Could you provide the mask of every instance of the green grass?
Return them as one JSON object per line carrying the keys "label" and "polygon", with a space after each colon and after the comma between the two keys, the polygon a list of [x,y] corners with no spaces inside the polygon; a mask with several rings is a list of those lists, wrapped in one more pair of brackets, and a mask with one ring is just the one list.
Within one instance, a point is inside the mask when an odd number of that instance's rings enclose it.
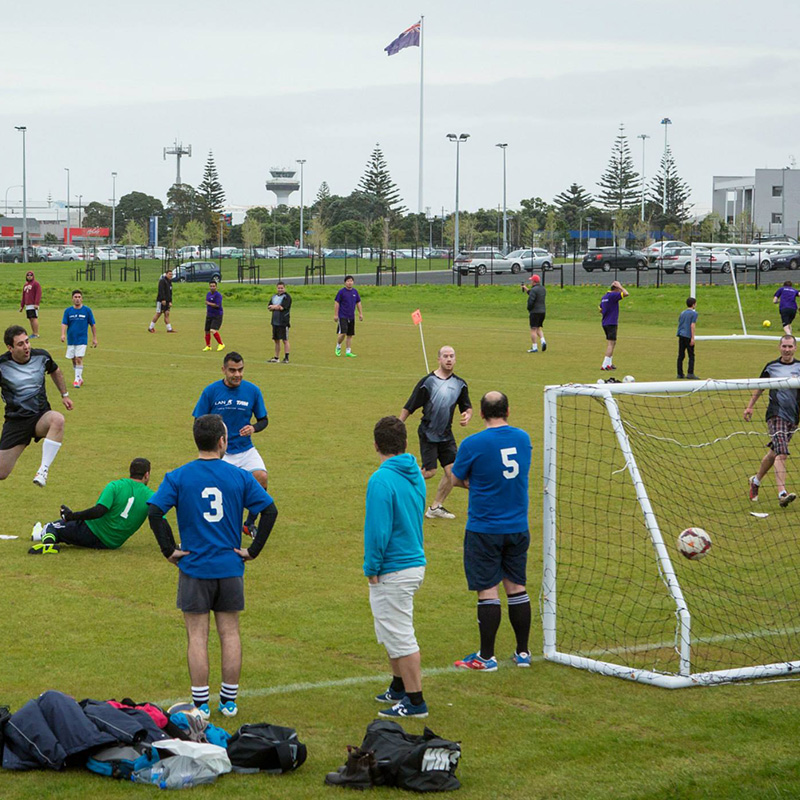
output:
{"label": "green grass", "polygon": [[[281,515],[263,556],[247,568],[241,712],[234,725],[262,720],[295,726],[309,748],[309,761],[293,776],[223,777],[213,791],[220,797],[245,797],[260,789],[279,799],[322,795],[322,775],[344,761],[344,744],[358,742],[378,707],[372,697],[387,681],[385,652],[374,640],[361,562],[364,488],[376,464],[370,433],[376,418],[399,410],[425,369],[410,311],[421,307],[431,366],[437,346],[453,343],[458,355],[457,372],[469,382],[474,403],[487,390],[500,388],[510,396],[512,420],[532,434],[530,594],[537,597],[540,572],[542,389],[545,384],[596,381],[604,347],[596,306],[603,289],[592,287],[549,290],[547,353],[529,357],[525,301],[517,288],[404,287],[362,290],[366,322],[357,326],[356,360],[333,357],[333,287],[293,288],[292,365],[271,365],[266,287],[226,286],[225,343],[245,354],[247,378],[262,386],[271,424],[256,440],[270,470],[270,486]],[[34,521],[56,518],[60,502],[79,509],[93,504],[105,482],[123,474],[131,458],[142,455],[152,459],[154,487],[167,471],[194,457],[190,412],[202,388],[220,376],[220,356],[202,352],[202,286],[176,286],[173,336],[146,334],[155,286],[83,284],[98,321],[99,349],[87,353],[84,388],[73,392],[77,408],[68,416],[66,439],[45,491],[32,486],[39,447],[29,447],[0,493],[0,533],[21,535],[17,541],[1,541],[2,675],[0,702],[16,708],[50,687],[84,698],[184,699],[188,693],[183,625],[174,603],[176,575],[145,528],[115,554],[70,550],[50,559],[28,557],[26,538]],[[794,797],[800,776],[795,743],[799,702],[792,682],[666,692],[537,661],[530,670],[512,670],[507,660],[514,643],[505,618],[497,643],[503,666],[495,675],[463,674],[445,668],[477,646],[474,602],[462,576],[461,549],[467,495],[456,489],[448,503],[459,519],[426,523],[427,578],[417,600],[416,620],[424,667],[438,670],[424,679],[432,729],[463,744],[463,797],[618,798]],[[674,377],[675,327],[686,289],[671,287],[634,292],[623,304],[617,371],[646,381]],[[127,796],[131,788],[72,769],[66,773],[0,773],[0,798]],[[697,373],[717,377],[754,377],[778,349],[773,343],[700,342]],[[73,284],[56,265],[45,265],[41,346],[49,349],[71,378],[58,337],[60,317]],[[698,304],[702,331],[727,332],[737,326],[731,291],[702,288]],[[22,270],[9,264],[0,299],[9,325],[23,319],[16,312]],[[746,293],[749,325],[775,314],[770,289]],[[351,679],[364,681],[317,689],[288,686]],[[212,692],[219,688],[218,647],[212,643]],[[534,615],[532,651],[541,653],[541,633]],[[456,438],[481,429],[477,419]]]}

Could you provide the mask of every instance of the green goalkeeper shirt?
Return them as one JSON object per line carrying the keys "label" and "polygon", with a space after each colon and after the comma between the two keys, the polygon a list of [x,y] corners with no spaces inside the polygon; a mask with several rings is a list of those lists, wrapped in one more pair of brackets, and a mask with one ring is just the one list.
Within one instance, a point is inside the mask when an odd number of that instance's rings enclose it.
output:
{"label": "green goalkeeper shirt", "polygon": [[109,509],[107,513],[98,519],[86,520],[86,524],[98,539],[111,549],[118,548],[139,529],[146,519],[148,512],[148,501],[154,493],[145,483],[128,478],[124,478],[108,483],[96,502]]}

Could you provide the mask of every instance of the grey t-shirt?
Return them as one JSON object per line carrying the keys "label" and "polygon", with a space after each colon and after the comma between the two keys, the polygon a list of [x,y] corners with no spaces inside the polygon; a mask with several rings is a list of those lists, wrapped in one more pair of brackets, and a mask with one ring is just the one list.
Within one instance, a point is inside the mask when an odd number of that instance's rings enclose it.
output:
{"label": "grey t-shirt", "polygon": [[423,407],[423,416],[418,430],[429,442],[441,442],[450,440],[453,436],[451,428],[454,409],[457,404],[462,413],[472,406],[469,398],[467,383],[453,372],[448,379],[439,378],[434,371],[419,380],[404,408],[411,414],[419,407]]}
{"label": "grey t-shirt", "polygon": [[8,351],[0,357],[0,390],[6,406],[5,411],[5,419],[17,419],[38,415],[50,409],[45,386],[45,375],[55,371],[58,367],[46,350],[35,348],[30,351],[30,359],[24,364],[16,363]]}
{"label": "grey t-shirt", "polygon": [[[793,425],[797,425],[799,416],[798,411],[798,390],[791,389],[769,390],[769,402],[766,413],[766,418],[779,417]],[[785,363],[778,359],[768,363],[764,368],[760,376],[762,378],[779,378],[800,377],[800,362],[793,359],[791,363]]]}
{"label": "grey t-shirt", "polygon": [[543,285],[537,284],[530,288],[528,296],[527,307],[529,313],[546,313],[546,308],[545,303],[546,289]]}

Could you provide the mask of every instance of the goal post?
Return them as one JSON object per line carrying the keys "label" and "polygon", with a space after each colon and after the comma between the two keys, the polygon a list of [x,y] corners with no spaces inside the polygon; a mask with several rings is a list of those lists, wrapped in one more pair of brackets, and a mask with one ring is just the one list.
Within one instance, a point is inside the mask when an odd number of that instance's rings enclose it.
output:
{"label": "goal post", "polygon": [[[800,552],[793,535],[800,506],[779,507],[770,477],[764,480],[759,511],[767,517],[752,516],[747,477],[755,471],[768,441],[763,420],[745,423],[741,415],[754,390],[800,390],[800,377],[787,379],[724,380],[548,386],[544,396],[543,576],[540,600],[544,657],[549,661],[666,688],[678,688],[776,676],[800,671]],[[708,531],[714,544],[704,560],[689,561],[681,556],[675,544],[680,531],[697,526]]]}
{"label": "goal post", "polygon": [[[800,245],[773,244],[769,243],[757,244],[694,242],[691,245],[690,290],[690,296],[697,297],[697,249],[708,250],[713,249],[740,248],[756,254],[757,258],[753,268],[768,272],[771,263],[770,254],[776,252],[800,252]],[[731,264],[727,271],[723,269],[723,275],[729,275],[734,290],[741,332],[717,335],[702,334],[695,336],[695,340],[757,340],[778,341],[781,336],[749,333],[747,328],[738,283],[737,272],[746,270]]]}

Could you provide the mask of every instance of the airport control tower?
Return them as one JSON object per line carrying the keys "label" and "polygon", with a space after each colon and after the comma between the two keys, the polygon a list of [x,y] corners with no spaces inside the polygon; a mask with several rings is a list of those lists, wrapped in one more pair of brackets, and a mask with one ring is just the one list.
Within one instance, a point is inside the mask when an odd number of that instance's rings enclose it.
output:
{"label": "airport control tower", "polygon": [[276,205],[288,205],[290,195],[300,188],[300,182],[295,179],[296,170],[286,167],[272,167],[270,169],[271,179],[266,180],[266,190],[276,193]]}

